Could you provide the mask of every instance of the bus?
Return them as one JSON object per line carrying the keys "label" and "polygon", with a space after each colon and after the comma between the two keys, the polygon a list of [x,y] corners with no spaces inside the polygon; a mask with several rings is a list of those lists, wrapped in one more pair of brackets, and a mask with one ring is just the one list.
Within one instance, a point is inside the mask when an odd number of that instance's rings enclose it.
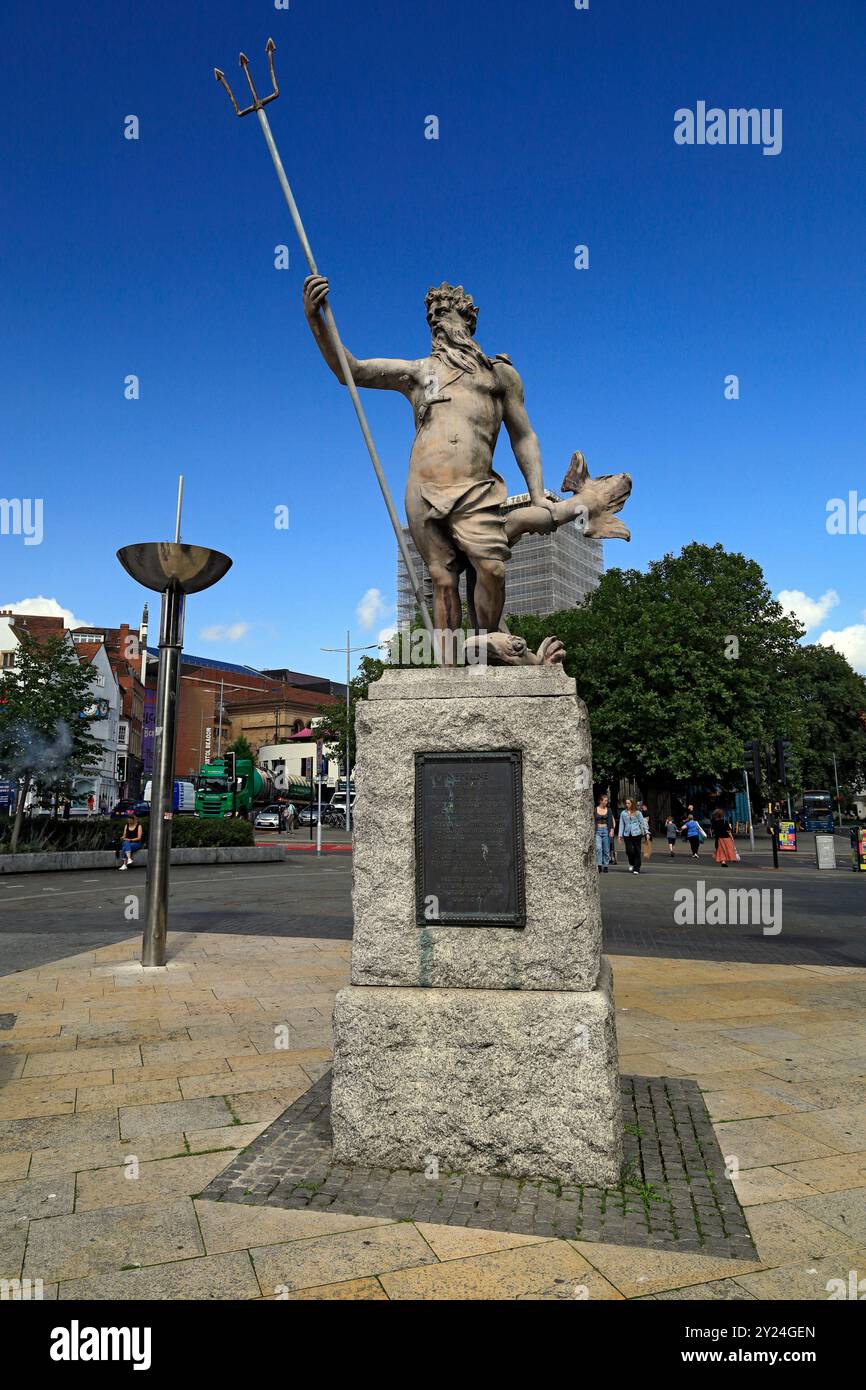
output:
{"label": "bus", "polygon": [[829,789],[804,790],[801,817],[802,824],[805,831],[816,831],[820,833],[833,833],[834,827],[832,794]]}

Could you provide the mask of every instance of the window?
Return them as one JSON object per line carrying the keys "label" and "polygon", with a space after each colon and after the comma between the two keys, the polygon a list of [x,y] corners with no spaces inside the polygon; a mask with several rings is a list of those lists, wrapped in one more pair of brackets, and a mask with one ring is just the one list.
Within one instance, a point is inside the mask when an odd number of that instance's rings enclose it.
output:
{"label": "window", "polygon": [[2,669],[7,669],[14,668],[17,664],[17,650],[2,653]]}

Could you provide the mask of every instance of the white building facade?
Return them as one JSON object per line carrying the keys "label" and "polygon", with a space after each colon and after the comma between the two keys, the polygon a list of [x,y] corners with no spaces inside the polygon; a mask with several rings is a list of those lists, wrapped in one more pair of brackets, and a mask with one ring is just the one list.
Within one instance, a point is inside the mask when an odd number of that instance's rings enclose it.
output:
{"label": "white building facade", "polygon": [[92,669],[91,689],[94,701],[87,712],[97,716],[90,725],[90,732],[100,745],[99,757],[91,772],[75,777],[73,789],[73,800],[78,803],[92,794],[94,798],[96,811],[110,811],[120,797],[121,784],[119,758],[126,751],[120,740],[125,737],[121,729],[122,715],[122,694],[103,643],[96,644],[84,633],[79,641],[79,633],[72,633],[72,640],[81,661]]}

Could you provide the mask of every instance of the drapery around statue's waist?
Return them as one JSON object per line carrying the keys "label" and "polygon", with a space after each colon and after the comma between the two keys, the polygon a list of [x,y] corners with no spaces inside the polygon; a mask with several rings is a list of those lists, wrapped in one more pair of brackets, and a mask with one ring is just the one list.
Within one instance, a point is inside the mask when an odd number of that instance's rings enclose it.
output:
{"label": "drapery around statue's waist", "polygon": [[406,497],[407,516],[412,530],[415,523],[439,522],[451,536],[459,549],[471,560],[477,558],[508,560],[510,553],[505,530],[503,508],[507,495],[506,484],[498,474],[492,471],[487,478],[472,480],[459,480],[446,484],[437,484],[425,480],[409,479]]}

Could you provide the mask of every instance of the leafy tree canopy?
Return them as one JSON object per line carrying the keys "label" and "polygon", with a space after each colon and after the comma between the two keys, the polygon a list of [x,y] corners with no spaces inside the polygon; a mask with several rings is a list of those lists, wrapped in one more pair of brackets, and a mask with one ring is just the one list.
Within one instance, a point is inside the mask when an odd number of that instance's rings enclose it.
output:
{"label": "leafy tree canopy", "polygon": [[[381,677],[386,664],[378,658],[361,656],[358,672],[349,683],[349,763],[353,768],[355,760],[355,738],[354,727],[357,702],[367,698],[370,684]],[[336,706],[321,706],[317,712],[321,723],[316,726],[316,733],[325,742],[335,748],[342,767],[346,766],[346,703],[343,699]]]}
{"label": "leafy tree canopy", "polygon": [[232,741],[227,747],[226,752],[234,752],[239,759],[247,759],[254,762],[255,759],[252,748],[245,735],[241,734]]}
{"label": "leafy tree canopy", "polygon": [[866,677],[854,671],[844,656],[833,648],[820,645],[797,647],[792,659],[791,674],[796,687],[802,728],[799,756],[803,787],[834,789],[833,755],[835,754],[840,787],[850,795],[866,786]]}
{"label": "leafy tree canopy", "polygon": [[802,748],[804,731],[792,669],[803,627],[774,600],[758,563],[723,548],[694,543],[649,565],[648,571],[610,569],[585,606],[541,618],[508,618],[511,630],[524,636],[534,649],[546,635],[557,634],[566,645],[566,671],[574,677],[590,716],[596,774],[601,780],[620,773],[632,776],[644,787],[689,781],[716,780],[733,785],[741,778],[744,740],[754,737],[770,742],[777,734],[790,737]]}
{"label": "leafy tree canopy", "polygon": [[5,776],[22,780],[12,840],[13,850],[17,843],[25,797],[33,782],[43,791],[69,787],[76,775],[89,771],[100,762],[101,746],[90,729],[95,719],[92,667],[81,663],[65,637],[52,636],[41,642],[25,632],[16,653],[16,665],[4,670],[0,683],[0,770]]}

